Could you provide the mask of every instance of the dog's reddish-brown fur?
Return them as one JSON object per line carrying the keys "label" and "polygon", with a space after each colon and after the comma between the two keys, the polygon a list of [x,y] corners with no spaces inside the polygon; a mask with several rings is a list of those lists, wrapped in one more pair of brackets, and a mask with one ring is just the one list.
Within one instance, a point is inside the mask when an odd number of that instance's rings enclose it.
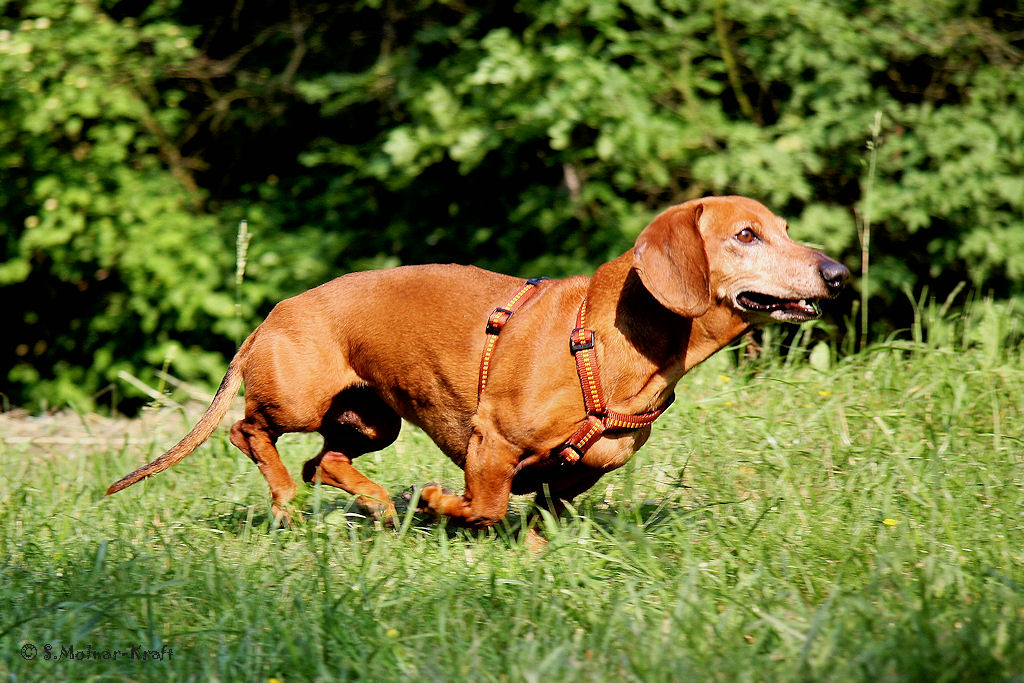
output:
{"label": "dog's reddish-brown fur", "polygon": [[477,401],[477,381],[486,317],[518,289],[523,280],[470,267],[450,265],[415,266],[346,275],[278,304],[238,351],[210,408],[193,430],[168,452],[109,487],[108,495],[179,462],[211,434],[227,410],[241,382],[245,382],[245,417],[233,426],[230,440],[257,464],[269,484],[276,514],[284,517],[297,485],[280,461],[274,442],[286,432],[317,432],[324,436],[324,449],[303,466],[303,480],[334,485],[356,496],[362,505],[391,519],[395,512],[387,491],[354,469],[352,459],[393,443],[402,418],[422,428],[465,473],[465,491],[455,495],[430,484],[421,490],[422,507],[471,527],[487,527],[505,517],[510,494],[536,492],[539,504],[557,509],[625,462],[646,442],[651,428],[607,431],[576,466],[557,466],[542,462],[587,418],[568,341],[581,300],[588,298],[587,326],[595,330],[601,378],[609,407],[627,415],[655,410],[667,402],[681,376],[755,324],[776,320],[808,320],[818,312],[803,300],[834,297],[850,274],[843,266],[789,239],[784,222],[754,200],[738,197],[708,197],[667,209],[642,232],[632,250],[598,268],[594,276],[542,282],[537,293],[512,317],[498,340],[486,389]]}

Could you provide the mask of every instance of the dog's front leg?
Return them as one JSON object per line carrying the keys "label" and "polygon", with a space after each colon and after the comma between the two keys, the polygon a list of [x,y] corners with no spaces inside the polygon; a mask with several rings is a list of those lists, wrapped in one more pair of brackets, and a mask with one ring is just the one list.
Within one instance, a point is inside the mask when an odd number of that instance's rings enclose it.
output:
{"label": "dog's front leg", "polygon": [[591,488],[603,474],[603,470],[583,476],[576,481],[553,493],[548,486],[537,492],[527,523],[528,530],[525,539],[525,546],[536,552],[548,544],[541,529],[542,519],[542,511],[548,511],[556,520],[563,515],[569,505],[575,497]]}
{"label": "dog's front leg", "polygon": [[504,519],[507,513],[515,465],[521,452],[492,429],[485,433],[476,427],[470,440],[465,461],[465,490],[462,495],[447,493],[438,485],[427,485],[422,489],[420,498],[421,508],[450,518],[455,524],[476,528],[487,528]]}

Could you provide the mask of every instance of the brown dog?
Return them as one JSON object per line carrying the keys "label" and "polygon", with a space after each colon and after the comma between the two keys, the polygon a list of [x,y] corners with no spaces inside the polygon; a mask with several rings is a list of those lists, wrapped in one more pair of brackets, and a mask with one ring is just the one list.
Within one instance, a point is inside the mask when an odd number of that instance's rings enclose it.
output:
{"label": "brown dog", "polygon": [[[741,197],[706,197],[667,209],[642,231],[633,249],[599,268],[591,279],[583,276],[523,286],[522,280],[470,267],[435,264],[349,274],[280,303],[239,348],[211,405],[192,431],[168,452],[110,486],[109,495],[179,462],[212,434],[245,380],[246,416],[231,429],[231,441],[257,464],[269,484],[276,515],[284,518],[297,486],[280,459],[274,443],[286,432],[318,432],[325,438],[322,451],[303,466],[303,480],[334,485],[354,495],[362,505],[392,520],[396,513],[386,490],[358,472],[351,463],[357,456],[386,447],[396,439],[402,418],[422,428],[465,473],[465,492],[458,496],[431,484],[421,490],[421,506],[469,527],[489,527],[506,516],[510,494],[536,492],[538,504],[558,511],[607,472],[622,466],[648,439],[651,421],[671,399],[676,382],[688,371],[753,326],[770,320],[803,321],[819,317],[816,300],[836,296],[850,274],[844,266],[788,238],[786,222],[755,201]],[[490,328],[489,356],[481,363],[489,315],[507,324]]]}

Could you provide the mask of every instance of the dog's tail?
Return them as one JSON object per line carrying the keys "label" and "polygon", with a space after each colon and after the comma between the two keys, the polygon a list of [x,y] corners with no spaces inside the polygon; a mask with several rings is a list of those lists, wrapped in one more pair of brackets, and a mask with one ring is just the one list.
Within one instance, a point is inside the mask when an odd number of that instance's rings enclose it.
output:
{"label": "dog's tail", "polygon": [[105,495],[111,495],[145,478],[161,472],[180,462],[211,436],[229,409],[242,381],[242,365],[245,352],[249,346],[252,335],[244,343],[232,361],[209,407],[191,431],[179,441],[176,445],[153,461],[140,467],[111,485]]}

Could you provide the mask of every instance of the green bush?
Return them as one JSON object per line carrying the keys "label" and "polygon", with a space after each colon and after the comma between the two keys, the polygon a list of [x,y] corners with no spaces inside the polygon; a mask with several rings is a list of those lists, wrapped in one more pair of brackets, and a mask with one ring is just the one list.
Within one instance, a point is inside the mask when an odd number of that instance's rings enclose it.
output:
{"label": "green bush", "polygon": [[[8,399],[18,404],[93,403],[124,368],[144,376],[171,356],[174,374],[214,383],[235,343],[278,300],[351,269],[434,261],[470,262],[522,275],[580,273],[626,248],[656,210],[708,192],[754,195],[791,220],[795,237],[820,244],[858,270],[858,225],[871,220],[871,316],[878,335],[909,325],[906,287],[946,295],[961,281],[1005,299],[1024,293],[1024,15],[1016,3],[852,2],[575,0],[468,5],[453,3],[245,3],[239,6],[0,0],[0,283],[15,332],[0,347]],[[233,237],[240,218],[247,218],[254,236],[239,317],[235,313]],[[870,126],[881,113],[873,194],[864,196]]]}

